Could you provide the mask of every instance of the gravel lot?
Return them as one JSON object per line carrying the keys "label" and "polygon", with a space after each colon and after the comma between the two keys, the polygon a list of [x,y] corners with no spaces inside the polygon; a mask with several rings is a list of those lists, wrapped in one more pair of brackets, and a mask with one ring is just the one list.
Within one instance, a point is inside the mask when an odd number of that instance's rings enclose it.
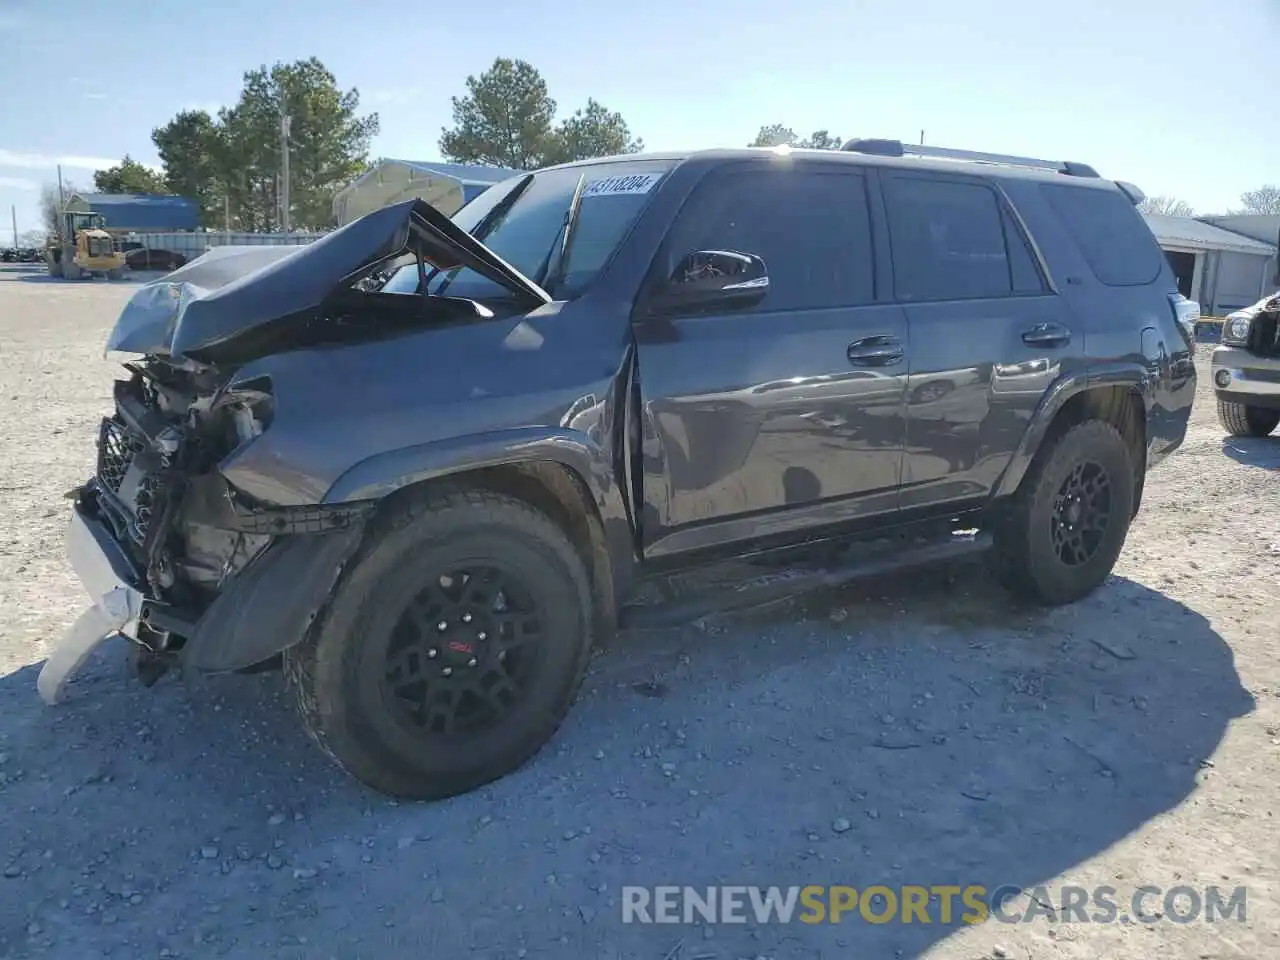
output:
{"label": "gravel lot", "polygon": [[[388,803],[331,768],[303,737],[277,676],[165,679],[149,691],[127,678],[122,646],[107,647],[57,708],[44,708],[34,690],[39,661],[86,601],[63,558],[64,493],[89,475],[96,420],[107,411],[114,365],[100,358],[105,336],[132,284],[50,281],[34,270],[0,271],[0,391],[6,435],[0,466],[6,514],[0,559],[0,957],[230,957],[739,958],[1105,958],[1280,956],[1275,818],[1280,778],[1280,674],[1275,610],[1280,556],[1280,439],[1224,442],[1201,365],[1201,392],[1187,444],[1149,478],[1143,510],[1111,582],[1086,602],[1049,612],[1017,608],[972,565],[871,582],[770,611],[677,630],[623,636],[597,657],[578,706],[553,744],[520,773],[467,797],[430,805]],[[620,904],[623,885],[919,884],[1114,885],[1122,908],[1137,885],[1248,886],[1247,921],[1129,923],[901,924],[623,925]]]}

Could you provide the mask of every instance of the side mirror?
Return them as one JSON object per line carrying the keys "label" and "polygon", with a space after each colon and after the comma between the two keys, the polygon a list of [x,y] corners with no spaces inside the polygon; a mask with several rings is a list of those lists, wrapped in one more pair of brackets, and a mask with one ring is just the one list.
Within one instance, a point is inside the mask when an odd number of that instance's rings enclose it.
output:
{"label": "side mirror", "polygon": [[650,312],[659,314],[693,312],[717,308],[745,307],[759,302],[769,291],[769,279],[766,265],[759,256],[734,251],[704,250],[691,253],[682,259],[666,282],[653,291],[650,302]]}

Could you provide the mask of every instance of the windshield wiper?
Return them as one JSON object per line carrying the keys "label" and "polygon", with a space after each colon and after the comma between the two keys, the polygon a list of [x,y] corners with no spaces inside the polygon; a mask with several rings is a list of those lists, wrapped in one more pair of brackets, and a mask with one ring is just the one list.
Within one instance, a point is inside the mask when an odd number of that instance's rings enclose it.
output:
{"label": "windshield wiper", "polygon": [[579,178],[565,214],[561,228],[557,235],[561,239],[558,246],[553,242],[552,246],[534,278],[534,282],[553,295],[556,287],[562,283],[567,269],[572,244],[578,223],[582,198],[586,184],[586,177],[584,173]]}
{"label": "windshield wiper", "polygon": [[[419,287],[420,293],[424,300],[428,299],[428,283],[430,278],[426,270],[425,261],[420,251],[416,258],[416,267],[419,283]],[[434,275],[436,269],[433,266],[432,275]]]}

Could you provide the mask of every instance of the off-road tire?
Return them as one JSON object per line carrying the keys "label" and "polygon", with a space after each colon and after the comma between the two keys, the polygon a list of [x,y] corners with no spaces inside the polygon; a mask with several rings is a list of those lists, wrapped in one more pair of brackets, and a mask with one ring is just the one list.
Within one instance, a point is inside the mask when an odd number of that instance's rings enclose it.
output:
{"label": "off-road tire", "polygon": [[1248,405],[1218,398],[1217,403],[1218,418],[1223,428],[1232,436],[1264,437],[1272,433],[1280,422],[1280,411]]}
{"label": "off-road tire", "polygon": [[82,276],[84,272],[79,265],[69,261],[64,260],[62,267],[62,275],[64,279],[71,280],[79,280]]}
{"label": "off-road tire", "polygon": [[[994,546],[989,555],[991,568],[997,579],[1016,595],[1044,605],[1062,605],[1084,598],[1107,579],[1121,551],[1133,512],[1136,479],[1129,446],[1112,423],[1090,419],[1068,429],[1039,452],[1020,487],[993,524]],[[1110,511],[1107,525],[1094,553],[1079,566],[1070,566],[1060,558],[1053,544],[1051,525],[1058,493],[1069,474],[1081,463],[1096,463],[1107,475],[1110,486]]]}
{"label": "off-road tire", "polygon": [[107,279],[113,281],[121,280],[124,275],[124,270],[121,268],[114,268],[106,272]]}
{"label": "off-road tire", "polygon": [[[592,644],[593,604],[590,580],[582,559],[559,526],[523,501],[487,491],[465,491],[414,499],[377,521],[338,586],[331,602],[304,642],[285,652],[284,669],[308,735],[339,765],[377,791],[405,798],[427,800],[461,794],[515,771],[540,750],[555,733],[575,699],[589,661]],[[518,571],[547,613],[548,622],[530,686],[499,725],[453,742],[423,732],[416,739],[388,706],[375,670],[382,662],[375,654],[418,589],[416,577],[458,561],[481,564],[490,558]]]}

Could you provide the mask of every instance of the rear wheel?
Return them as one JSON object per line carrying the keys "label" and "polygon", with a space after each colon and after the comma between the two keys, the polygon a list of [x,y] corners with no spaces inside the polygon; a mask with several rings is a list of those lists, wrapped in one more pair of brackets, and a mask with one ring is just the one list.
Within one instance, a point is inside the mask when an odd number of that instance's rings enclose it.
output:
{"label": "rear wheel", "polygon": [[1004,514],[995,525],[995,546],[990,558],[997,578],[1014,592],[1040,603],[1059,605],[1081,599],[1105,581],[1121,551],[1133,511],[1136,478],[1128,446],[1116,428],[1106,421],[1090,420],[1070,428],[1047,449],[1042,450]]}
{"label": "rear wheel", "polygon": [[83,271],[78,265],[71,261],[64,259],[62,266],[62,274],[65,279],[72,280],[78,280],[82,275]]}
{"label": "rear wheel", "polygon": [[327,614],[307,641],[286,653],[286,673],[295,688],[299,710],[311,737],[345,769],[380,792],[416,799],[436,799],[464,792],[516,770],[548,741],[566,715],[582,680],[591,647],[592,597],[585,567],[569,540],[547,517],[522,502],[486,491],[452,494],[403,506],[340,585]]}
{"label": "rear wheel", "polygon": [[107,278],[110,280],[119,280],[123,278],[124,272],[122,268],[114,268],[107,271]]}
{"label": "rear wheel", "polygon": [[1232,436],[1240,436],[1263,437],[1269,435],[1280,423],[1280,411],[1263,408],[1226,400],[1218,399],[1217,403],[1218,417],[1223,428]]}

